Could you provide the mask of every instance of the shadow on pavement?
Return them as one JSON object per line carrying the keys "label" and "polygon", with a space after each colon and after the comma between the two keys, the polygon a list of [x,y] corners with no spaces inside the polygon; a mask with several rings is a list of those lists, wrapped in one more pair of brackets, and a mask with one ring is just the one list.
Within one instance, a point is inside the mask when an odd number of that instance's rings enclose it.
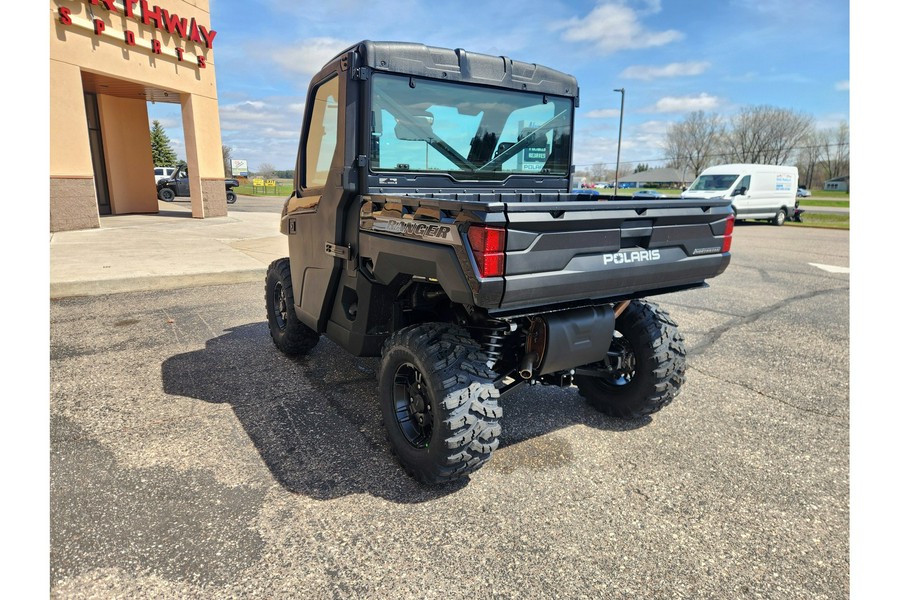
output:
{"label": "shadow on pavement", "polygon": [[[176,355],[162,363],[162,378],[165,392],[213,403],[229,404],[272,475],[287,490],[319,499],[331,499],[357,493],[367,493],[399,503],[424,502],[456,492],[468,484],[467,478],[442,487],[422,486],[407,476],[393,458],[381,424],[375,377],[377,359],[354,357],[323,337],[311,354],[294,360],[283,355],[271,343],[266,322],[242,325],[207,341],[205,349]],[[651,418],[632,421],[612,420],[587,407],[576,391],[543,386],[520,387],[503,397],[504,416],[500,448],[484,469],[495,468],[505,473],[520,467],[551,468],[574,459],[574,452],[566,442],[550,443],[540,437],[571,425],[582,424],[611,431],[628,431],[651,423]]]}
{"label": "shadow on pavement", "polygon": [[157,214],[157,216],[170,217],[188,218],[192,218],[192,213],[188,211],[166,210],[160,210]]}

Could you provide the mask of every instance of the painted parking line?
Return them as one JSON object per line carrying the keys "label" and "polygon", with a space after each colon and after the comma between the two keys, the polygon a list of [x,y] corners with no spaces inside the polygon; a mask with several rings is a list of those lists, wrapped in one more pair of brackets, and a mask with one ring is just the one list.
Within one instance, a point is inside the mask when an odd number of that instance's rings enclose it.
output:
{"label": "painted parking line", "polygon": [[815,263],[808,263],[810,265],[826,271],[832,273],[843,273],[850,274],[850,268],[830,265],[819,264]]}

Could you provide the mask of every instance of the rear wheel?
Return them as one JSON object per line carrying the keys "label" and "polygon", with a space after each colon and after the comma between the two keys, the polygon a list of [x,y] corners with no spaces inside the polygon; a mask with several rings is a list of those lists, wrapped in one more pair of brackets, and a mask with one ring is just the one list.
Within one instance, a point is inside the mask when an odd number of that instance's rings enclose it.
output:
{"label": "rear wheel", "polygon": [[227,191],[226,192],[226,200],[228,204],[233,204],[236,202],[237,198],[236,193],[230,190],[229,190]]}
{"label": "rear wheel", "polygon": [[577,374],[574,380],[582,396],[598,410],[611,416],[623,418],[637,418],[654,413],[670,403],[678,394],[685,380],[686,366],[684,340],[668,313],[652,303],[642,300],[634,300],[616,320],[614,337],[611,344],[607,361],[594,365],[596,375]]}
{"label": "rear wheel", "polygon": [[499,444],[501,408],[498,401],[499,393],[493,382],[495,375],[486,365],[488,358],[465,330],[445,324],[426,324],[409,327],[399,331],[386,342],[379,371],[379,396],[387,438],[398,461],[407,473],[422,483],[435,484],[457,479],[475,471],[485,464]]}
{"label": "rear wheel", "polygon": [[158,191],[158,198],[163,201],[170,202],[174,200],[176,196],[174,191],[169,188],[163,188]]}
{"label": "rear wheel", "polygon": [[786,219],[786,214],[787,216],[786,210],[782,208],[777,212],[775,217],[770,221],[774,225],[779,226],[783,225]]}
{"label": "rear wheel", "polygon": [[319,334],[298,320],[294,306],[294,299],[289,260],[283,257],[270,264],[266,276],[265,297],[268,323],[270,334],[276,346],[284,353],[291,356],[306,354],[315,347],[319,339]]}

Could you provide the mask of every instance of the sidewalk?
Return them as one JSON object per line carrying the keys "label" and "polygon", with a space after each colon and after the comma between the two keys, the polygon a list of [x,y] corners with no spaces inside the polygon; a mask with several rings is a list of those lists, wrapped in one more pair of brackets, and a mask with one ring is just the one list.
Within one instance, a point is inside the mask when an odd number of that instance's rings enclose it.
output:
{"label": "sidewalk", "polygon": [[205,219],[192,219],[189,207],[160,202],[160,212],[156,215],[121,215],[101,217],[101,228],[53,233],[50,238],[50,297],[55,298],[255,281],[262,284],[269,262],[288,255],[287,237],[279,233],[280,214],[268,212],[229,212],[229,216]]}

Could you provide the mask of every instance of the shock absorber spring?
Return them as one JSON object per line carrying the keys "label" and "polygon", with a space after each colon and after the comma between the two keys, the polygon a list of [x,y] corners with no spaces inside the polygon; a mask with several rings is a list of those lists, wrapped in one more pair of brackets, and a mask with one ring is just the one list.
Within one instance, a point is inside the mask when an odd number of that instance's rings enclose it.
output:
{"label": "shock absorber spring", "polygon": [[492,366],[498,363],[503,356],[503,345],[506,334],[510,329],[508,322],[497,319],[485,319],[483,324],[477,328],[480,335],[479,341]]}

